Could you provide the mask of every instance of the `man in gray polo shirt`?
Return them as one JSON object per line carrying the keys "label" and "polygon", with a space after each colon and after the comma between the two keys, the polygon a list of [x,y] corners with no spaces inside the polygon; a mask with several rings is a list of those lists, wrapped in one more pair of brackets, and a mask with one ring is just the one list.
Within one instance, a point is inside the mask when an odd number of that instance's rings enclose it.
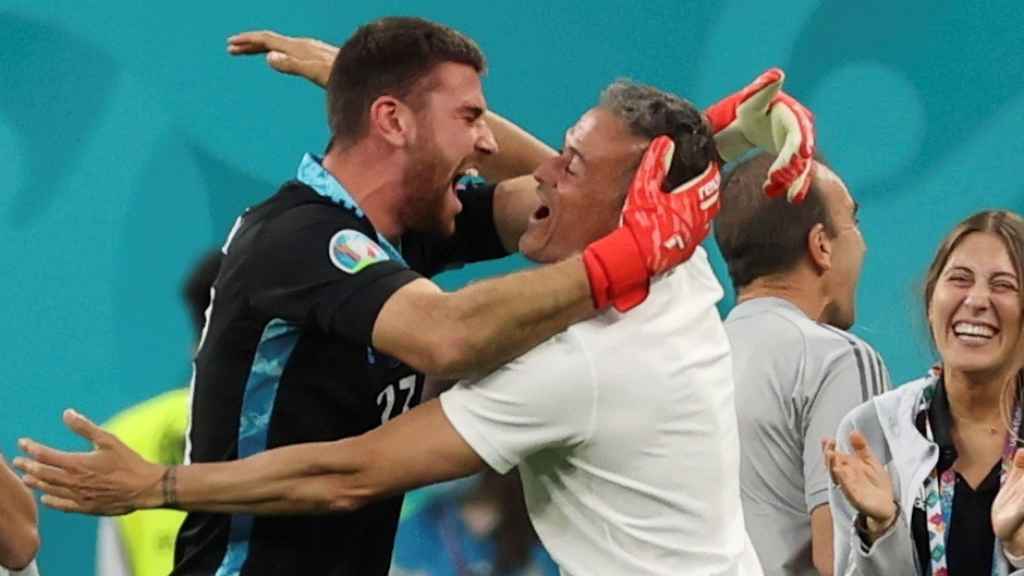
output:
{"label": "man in gray polo shirt", "polygon": [[828,473],[823,462],[820,439],[833,436],[840,421],[850,410],[889,387],[888,371],[878,354],[866,343],[845,331],[854,323],[855,292],[866,247],[857,224],[857,206],[842,181],[819,160],[809,194],[802,205],[765,197],[760,188],[773,158],[763,154],[740,165],[726,178],[715,234],[737,293],[738,304],[729,314],[725,325],[733,349],[736,402],[741,448],[741,491],[746,525],[766,575],[833,574],[832,525],[828,501]]}

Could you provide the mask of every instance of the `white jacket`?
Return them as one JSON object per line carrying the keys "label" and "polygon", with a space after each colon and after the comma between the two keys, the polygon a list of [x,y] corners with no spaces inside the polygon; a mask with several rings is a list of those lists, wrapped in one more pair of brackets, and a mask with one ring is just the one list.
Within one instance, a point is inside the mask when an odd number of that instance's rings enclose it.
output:
{"label": "white jacket", "polygon": [[[916,576],[920,574],[919,561],[912,538],[911,521],[914,503],[927,477],[937,464],[940,448],[920,433],[914,422],[923,393],[933,380],[926,377],[909,383],[876,397],[856,408],[843,419],[837,431],[837,445],[843,452],[850,452],[849,435],[855,429],[863,434],[874,454],[886,468],[891,478],[895,497],[900,504],[902,511],[898,521],[866,551],[853,526],[857,512],[837,487],[831,486],[829,500],[833,517],[835,574],[846,576]],[[1015,570],[1011,576],[1024,576],[1024,570]]]}

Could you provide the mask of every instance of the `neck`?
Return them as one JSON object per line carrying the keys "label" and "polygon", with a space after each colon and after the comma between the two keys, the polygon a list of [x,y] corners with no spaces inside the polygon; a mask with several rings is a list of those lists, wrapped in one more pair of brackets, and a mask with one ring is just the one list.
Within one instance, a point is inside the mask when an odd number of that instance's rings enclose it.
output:
{"label": "neck", "polygon": [[951,411],[954,417],[977,422],[987,422],[1001,420],[1004,403],[1013,402],[1015,387],[1011,381],[1016,378],[1016,374],[971,374],[953,369],[944,369],[943,374]]}
{"label": "neck", "polygon": [[342,150],[337,146],[323,158],[323,166],[345,189],[367,216],[377,232],[392,242],[397,242],[405,231],[398,215],[402,197],[402,184],[401,176],[404,171],[392,152],[365,140]]}
{"label": "neck", "polygon": [[787,274],[757,278],[747,286],[740,290],[737,300],[742,303],[748,300],[764,297],[774,297],[783,299],[795,305],[810,318],[816,321],[822,321],[823,314],[828,304],[828,300],[821,292],[817,276],[806,270],[800,269]]}

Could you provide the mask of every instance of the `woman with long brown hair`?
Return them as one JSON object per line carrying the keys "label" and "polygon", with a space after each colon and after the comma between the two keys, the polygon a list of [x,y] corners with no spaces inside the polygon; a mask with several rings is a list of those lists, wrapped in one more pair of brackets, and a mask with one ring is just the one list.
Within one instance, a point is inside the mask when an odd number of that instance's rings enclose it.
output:
{"label": "woman with long brown hair", "polygon": [[1010,211],[985,211],[965,219],[944,239],[927,272],[923,299],[930,332],[939,360],[926,376],[876,398],[855,409],[840,424],[837,441],[825,442],[826,460],[835,484],[830,494],[836,542],[835,574],[931,576],[1008,574],[1024,560],[1024,451],[1015,455],[1021,433],[1021,392],[1024,385],[1024,347],[1022,343],[1022,311],[1024,307],[1024,219]]}

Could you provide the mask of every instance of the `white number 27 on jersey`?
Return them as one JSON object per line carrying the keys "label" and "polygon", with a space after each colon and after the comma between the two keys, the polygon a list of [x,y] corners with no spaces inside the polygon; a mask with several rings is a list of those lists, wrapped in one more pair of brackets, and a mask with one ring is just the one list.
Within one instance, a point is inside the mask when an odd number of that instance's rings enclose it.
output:
{"label": "white number 27 on jersey", "polygon": [[[385,388],[377,397],[377,405],[382,408],[381,417],[381,424],[385,423],[391,419],[409,410],[411,402],[415,394],[416,386],[416,375],[414,374],[401,379],[400,381]],[[400,409],[396,409],[396,399],[398,392],[404,393],[404,398],[402,403]]]}

